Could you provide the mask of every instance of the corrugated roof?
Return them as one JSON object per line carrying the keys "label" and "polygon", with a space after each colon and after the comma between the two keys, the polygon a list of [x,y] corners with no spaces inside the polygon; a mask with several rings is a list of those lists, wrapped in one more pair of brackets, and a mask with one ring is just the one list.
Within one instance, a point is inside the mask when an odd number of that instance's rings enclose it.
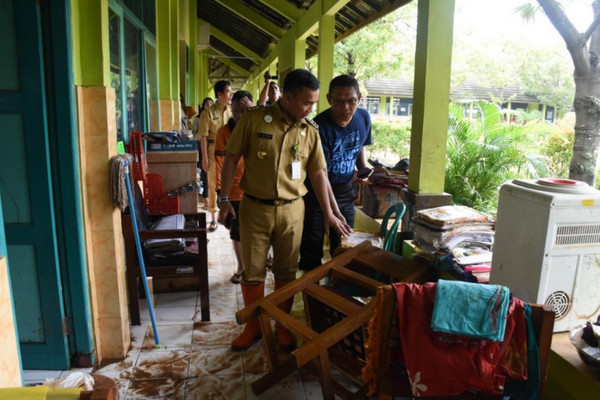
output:
{"label": "corrugated roof", "polygon": [[[197,17],[215,27],[240,44],[262,57],[267,57],[270,43],[277,43],[278,39],[274,38],[222,5],[216,0],[197,0]],[[412,1],[413,0],[351,0],[335,14],[335,23],[336,41],[347,36],[376,19]],[[276,26],[286,31],[293,27],[294,22],[270,7],[260,0],[236,0],[243,6],[260,15]],[[252,71],[263,60],[256,60],[239,53],[221,41],[211,35],[210,44],[212,48],[220,54],[248,71]],[[307,59],[317,53],[318,46],[318,35],[308,35],[306,53]],[[316,0],[279,0],[297,8],[301,13],[308,9]],[[225,75],[229,73],[229,69],[219,68],[218,61],[213,60],[210,67],[213,72],[223,70]],[[211,75],[211,79],[218,79],[218,76]]]}
{"label": "corrugated roof", "polygon": [[[469,102],[474,100],[499,101],[506,101],[527,103],[540,101],[536,97],[524,93],[521,87],[515,86],[507,86],[503,88],[484,86],[474,82],[468,82],[451,89],[450,97],[452,101],[459,102]],[[413,94],[413,82],[402,79],[383,78],[368,80],[365,84],[367,95],[378,96],[390,96],[412,98]]]}

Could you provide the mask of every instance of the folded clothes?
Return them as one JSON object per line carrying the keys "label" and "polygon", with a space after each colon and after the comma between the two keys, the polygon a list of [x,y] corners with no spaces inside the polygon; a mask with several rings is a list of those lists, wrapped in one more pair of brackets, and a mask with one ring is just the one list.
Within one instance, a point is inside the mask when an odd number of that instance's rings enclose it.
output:
{"label": "folded clothes", "polygon": [[506,286],[479,284],[456,281],[439,280],[437,285],[431,324],[432,331],[447,333],[476,338],[487,339],[495,341],[503,341],[506,325],[506,318],[509,306],[510,292]]}
{"label": "folded clothes", "polygon": [[[164,252],[174,252],[183,250],[185,247],[185,241],[181,238],[169,238],[165,239],[151,239],[145,240],[143,245],[146,250],[153,253]],[[157,221],[151,228],[151,230],[168,230],[175,229],[179,230],[184,228],[185,220],[185,216],[182,214],[176,214],[174,215],[164,216]]]}

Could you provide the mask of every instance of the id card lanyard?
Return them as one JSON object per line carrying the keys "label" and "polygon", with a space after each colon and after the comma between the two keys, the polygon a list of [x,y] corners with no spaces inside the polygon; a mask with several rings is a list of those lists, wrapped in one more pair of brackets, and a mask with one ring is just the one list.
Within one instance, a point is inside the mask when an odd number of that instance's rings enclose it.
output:
{"label": "id card lanyard", "polygon": [[294,160],[291,164],[291,177],[293,180],[300,179],[301,177],[301,164],[298,158],[299,146],[298,142],[292,146],[292,150],[294,155]]}

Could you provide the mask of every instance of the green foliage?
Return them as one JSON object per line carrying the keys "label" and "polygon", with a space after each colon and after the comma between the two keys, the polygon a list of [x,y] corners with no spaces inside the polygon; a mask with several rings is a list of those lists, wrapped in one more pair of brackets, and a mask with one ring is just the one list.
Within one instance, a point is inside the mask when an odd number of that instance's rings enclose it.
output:
{"label": "green foliage", "polygon": [[525,126],[505,123],[501,110],[494,104],[479,101],[478,105],[482,116],[481,120],[473,121],[463,117],[463,108],[459,105],[451,105],[447,152],[445,190],[452,195],[454,203],[465,205],[487,213],[495,213],[497,207],[498,189],[501,184],[511,179],[522,177],[531,177],[546,173],[545,159],[529,152],[534,146]]}
{"label": "green foliage", "polygon": [[541,147],[541,153],[547,157],[549,161],[550,169],[548,176],[557,177],[568,178],[569,174],[569,166],[573,151],[574,137],[574,132],[556,132],[549,135],[544,141]]}
{"label": "green foliage", "polygon": [[376,153],[391,151],[396,157],[398,159],[409,157],[410,149],[410,140],[411,130],[410,123],[406,124],[372,121],[372,136],[373,144],[367,148],[370,152],[369,157]]}
{"label": "green foliage", "polygon": [[389,77],[401,75],[407,75],[412,76],[414,72],[414,51],[416,40],[416,23],[417,7],[416,2],[411,2],[395,11],[380,18],[360,30],[337,43],[334,49],[334,74],[348,74],[354,76],[361,82],[377,76],[385,76]]}

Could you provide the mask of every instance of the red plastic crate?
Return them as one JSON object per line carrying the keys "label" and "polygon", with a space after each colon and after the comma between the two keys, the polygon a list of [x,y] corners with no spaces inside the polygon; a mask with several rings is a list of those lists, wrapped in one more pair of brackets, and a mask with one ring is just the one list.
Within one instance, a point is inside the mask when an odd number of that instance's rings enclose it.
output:
{"label": "red plastic crate", "polygon": [[145,181],[147,170],[147,164],[146,155],[144,149],[144,144],[143,133],[139,131],[131,132],[129,140],[128,151],[133,157],[133,162],[131,168],[131,175],[134,181],[138,181],[140,180]]}
{"label": "red plastic crate", "polygon": [[144,199],[150,215],[171,215],[180,213],[180,201],[179,197],[171,197],[166,194],[164,188],[163,179],[160,174],[151,173],[147,173],[144,182]]}

